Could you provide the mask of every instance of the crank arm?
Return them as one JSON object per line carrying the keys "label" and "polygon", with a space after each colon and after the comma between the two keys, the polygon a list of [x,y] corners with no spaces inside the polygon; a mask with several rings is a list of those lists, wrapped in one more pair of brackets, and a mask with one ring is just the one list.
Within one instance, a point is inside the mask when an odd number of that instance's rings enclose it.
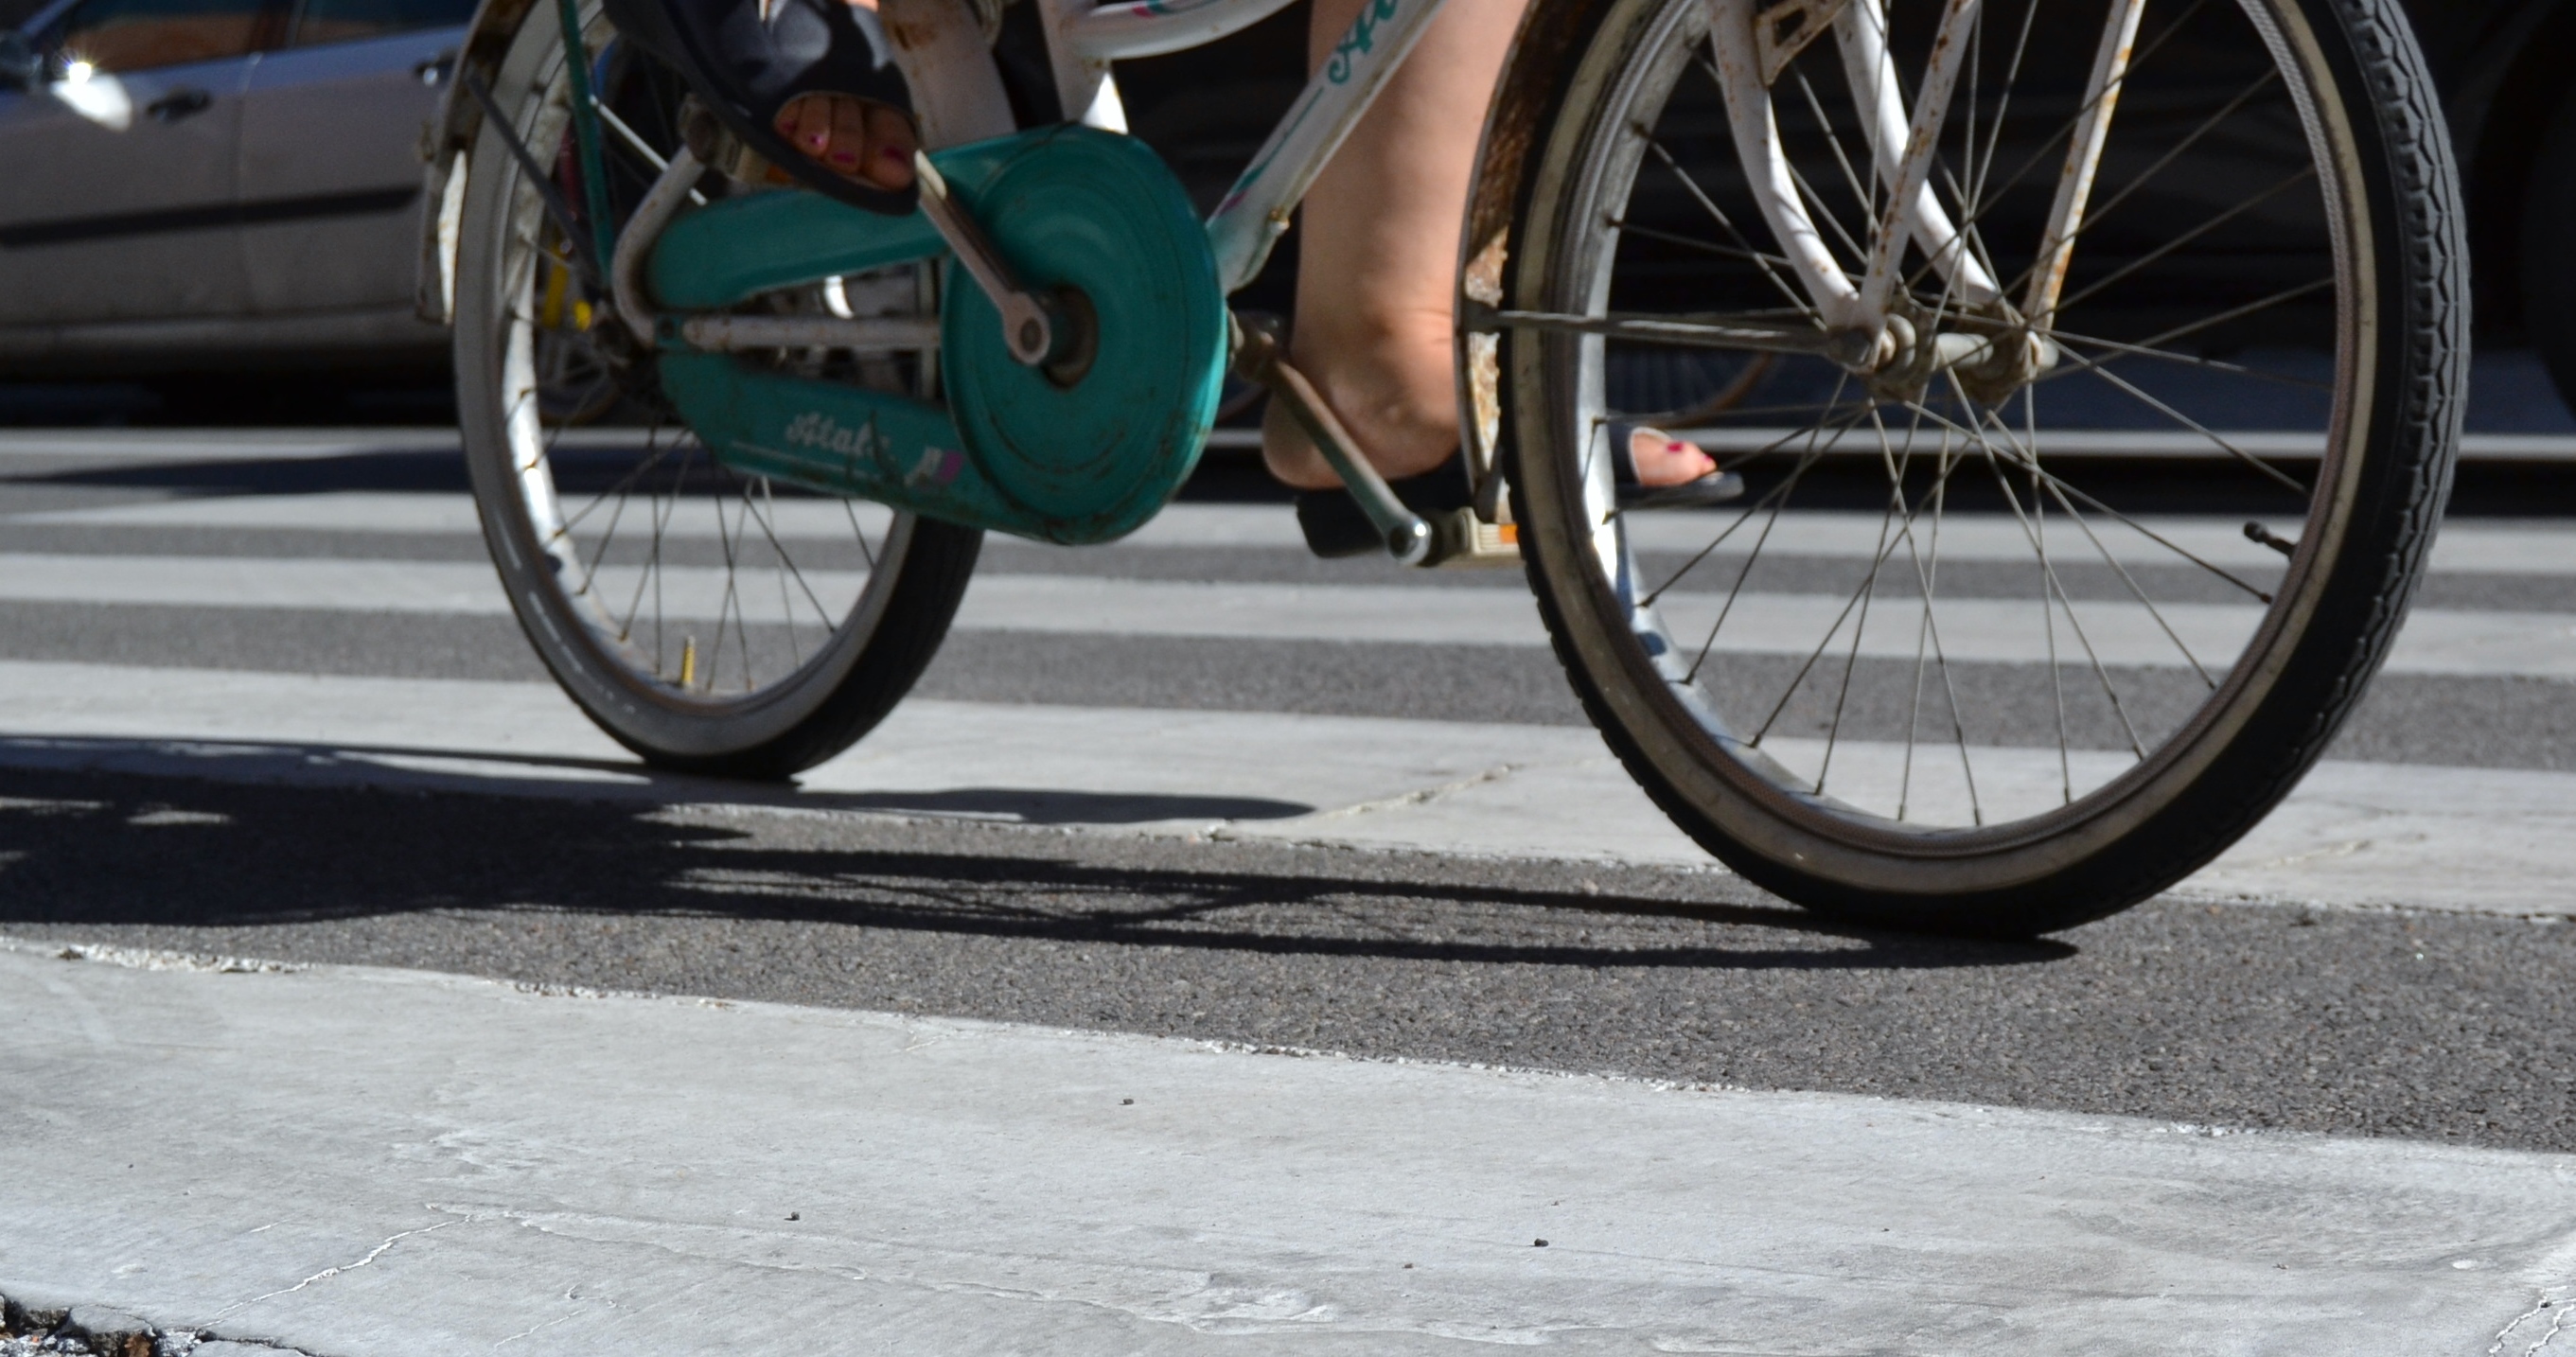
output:
{"label": "crank arm", "polygon": [[1015,361],[1034,368],[1048,360],[1053,351],[1055,324],[1046,307],[1019,286],[1004,261],[963,206],[953,196],[946,181],[925,153],[915,150],[914,161],[920,208],[1001,316],[1005,342]]}
{"label": "crank arm", "polygon": [[1262,326],[1238,325],[1239,344],[1233,362],[1238,376],[1268,388],[1273,399],[1282,401],[1337,474],[1386,543],[1390,555],[1401,564],[1420,564],[1429,554],[1435,541],[1432,527],[1403,503],[1378,473],[1358,452],[1352,438],[1305,377],[1285,361],[1274,333]]}

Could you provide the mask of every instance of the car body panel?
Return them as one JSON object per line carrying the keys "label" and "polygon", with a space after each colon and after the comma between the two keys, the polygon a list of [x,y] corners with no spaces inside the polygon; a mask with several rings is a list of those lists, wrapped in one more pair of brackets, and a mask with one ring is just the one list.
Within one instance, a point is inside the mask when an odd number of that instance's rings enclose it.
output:
{"label": "car body panel", "polygon": [[[41,91],[0,92],[0,182],[13,188],[0,196],[0,325],[157,320],[238,314],[251,298],[232,207],[236,197],[235,152],[249,59],[231,59],[51,83]],[[163,100],[202,98],[203,109],[170,120],[149,111]]]}
{"label": "car body panel", "polygon": [[263,314],[405,305],[413,294],[421,189],[417,151],[425,126],[439,109],[441,64],[460,44],[464,30],[457,26],[271,52],[253,69],[244,103],[238,187],[243,211],[242,241],[254,312]]}

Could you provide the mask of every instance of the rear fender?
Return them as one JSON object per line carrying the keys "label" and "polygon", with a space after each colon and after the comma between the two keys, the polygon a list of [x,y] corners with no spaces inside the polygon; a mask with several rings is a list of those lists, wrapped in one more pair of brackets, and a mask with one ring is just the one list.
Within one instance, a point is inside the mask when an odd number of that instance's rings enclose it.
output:
{"label": "rear fender", "polygon": [[431,209],[423,214],[415,298],[416,310],[423,320],[440,325],[452,324],[457,238],[466,177],[465,162],[484,118],[481,106],[466,89],[469,75],[489,89],[516,33],[538,0],[481,0],[457,55],[440,112],[424,127],[420,148],[425,178],[423,200]]}

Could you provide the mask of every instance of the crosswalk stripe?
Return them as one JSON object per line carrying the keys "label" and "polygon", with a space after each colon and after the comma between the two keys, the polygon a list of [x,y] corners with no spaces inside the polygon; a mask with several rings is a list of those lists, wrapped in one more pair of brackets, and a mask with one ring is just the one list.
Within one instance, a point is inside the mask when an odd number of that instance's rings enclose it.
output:
{"label": "crosswalk stripe", "polygon": [[[1538,646],[1546,643],[1530,598],[1519,590],[1157,581],[993,572],[976,577],[956,625],[968,630],[1409,644]],[[481,563],[0,553],[0,599],[33,602],[501,616],[508,610],[494,573]],[[1857,652],[1868,657],[1913,659],[1919,646],[1959,662],[2032,663],[2091,655],[2108,665],[2223,670],[2261,619],[2256,607],[2219,604],[2165,604],[2153,613],[2134,603],[2099,600],[2075,603],[2077,629],[2038,600],[1944,599],[1934,612],[1937,637],[1920,629],[1921,609],[1897,598],[1875,604]],[[2395,672],[2576,679],[2576,614],[2418,609],[2389,664]],[[1715,649],[1724,653],[1804,656],[1821,648],[1839,656],[1851,646],[1849,624],[1826,639],[1846,601],[1838,596],[1747,592],[1730,606]],[[845,610],[865,580],[853,572],[806,571],[798,588],[771,588],[771,571],[753,570],[732,604],[749,622],[818,624],[822,609]],[[668,567],[660,582],[660,616],[670,620],[715,620],[726,608],[726,573],[714,567]],[[1676,639],[1702,637],[1727,605],[1720,594],[1673,594],[1659,605]],[[642,572],[606,570],[594,586],[612,616],[628,616]]]}
{"label": "crosswalk stripe", "polygon": [[[1650,804],[1588,729],[1382,718],[910,700],[854,750],[776,791],[650,774],[588,724],[555,688],[537,683],[323,676],[0,660],[0,764],[253,780],[437,786],[540,795],[639,796],[659,802],[783,801],[812,807],[1527,857],[1593,858],[1687,866],[1712,864]],[[2213,898],[2283,899],[2564,916],[2563,844],[2576,839],[2576,774],[2326,761],[2266,823],[2182,889]],[[2054,751],[1974,748],[1982,788],[2052,790]],[[1836,759],[1894,767],[1900,746],[1844,741]],[[1787,741],[1784,757],[1810,757],[1812,746]]]}
{"label": "crosswalk stripe", "polygon": [[[346,491],[298,495],[221,496],[13,514],[13,522],[101,527],[435,535],[480,533],[473,502],[465,495]],[[2435,547],[2433,569],[2442,573],[2576,575],[2576,522],[2458,520],[2445,525]],[[2090,520],[2103,543],[2126,566],[2191,564],[2173,549],[2230,569],[2277,570],[2282,558],[2243,535],[2244,519],[2150,517],[2139,523],[2172,545],[2159,545],[2127,527]],[[1174,504],[1121,544],[1127,546],[1303,550],[1293,514],[1283,505]],[[1881,515],[1838,511],[1788,515],[1763,544],[1764,553],[1795,558],[1870,559],[1885,550]],[[1942,561],[2035,562],[2030,532],[2008,515],[1950,515],[1940,523]],[[853,507],[865,532],[881,535],[890,515],[879,506],[789,498],[771,508],[773,529],[782,540],[849,542]],[[1641,550],[1696,552],[1733,523],[1740,513],[1714,511],[1633,516],[1629,531]],[[714,540],[737,529],[730,516],[719,529],[714,499],[685,506],[663,530],[684,540]],[[2053,559],[2068,564],[2098,563],[2102,557],[2080,531],[2060,515],[2043,524]],[[2294,520],[2267,519],[2267,529],[2287,539],[2301,530]],[[1740,549],[1761,526],[1757,519],[1720,550]],[[1916,529],[1927,557],[1931,549],[1928,519]],[[1907,559],[1901,546],[1888,558],[1901,564]]]}

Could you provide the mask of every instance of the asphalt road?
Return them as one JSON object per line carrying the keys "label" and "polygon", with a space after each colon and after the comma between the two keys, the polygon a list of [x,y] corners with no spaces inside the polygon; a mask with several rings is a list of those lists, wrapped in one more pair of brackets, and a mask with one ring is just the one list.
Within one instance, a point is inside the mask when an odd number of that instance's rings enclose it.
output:
{"label": "asphalt road", "polygon": [[[2200,1124],[2431,1138],[2501,1147],[2576,1150],[2576,930],[2563,923],[2444,912],[2159,903],[2035,944],[1970,943],[1829,929],[1716,872],[1094,835],[736,806],[721,811],[579,796],[496,796],[0,767],[0,932],[23,937],[440,969],[548,984],[770,999],[1672,1079],[2150,1116]],[[976,701],[1324,713],[1562,725],[1580,721],[1544,650],[1058,636],[984,630],[954,637],[919,694]],[[0,659],[414,677],[541,678],[507,618],[17,602],[0,605]],[[292,496],[348,488],[452,496],[455,468],[437,456],[196,461],[139,441],[130,457],[9,457],[0,517],[227,493]],[[2553,770],[2576,765],[2576,704],[2550,679],[2395,676],[2382,683],[2336,756],[2390,763]],[[473,538],[12,524],[8,550],[109,556],[238,555],[331,562],[365,557],[472,561]],[[986,569],[1421,585],[1369,562],[1323,564],[1280,549],[1059,552],[996,545]],[[2491,573],[2436,578],[2442,607],[2576,611],[2560,578]],[[1437,588],[1517,588],[1498,574],[1443,578]]]}

